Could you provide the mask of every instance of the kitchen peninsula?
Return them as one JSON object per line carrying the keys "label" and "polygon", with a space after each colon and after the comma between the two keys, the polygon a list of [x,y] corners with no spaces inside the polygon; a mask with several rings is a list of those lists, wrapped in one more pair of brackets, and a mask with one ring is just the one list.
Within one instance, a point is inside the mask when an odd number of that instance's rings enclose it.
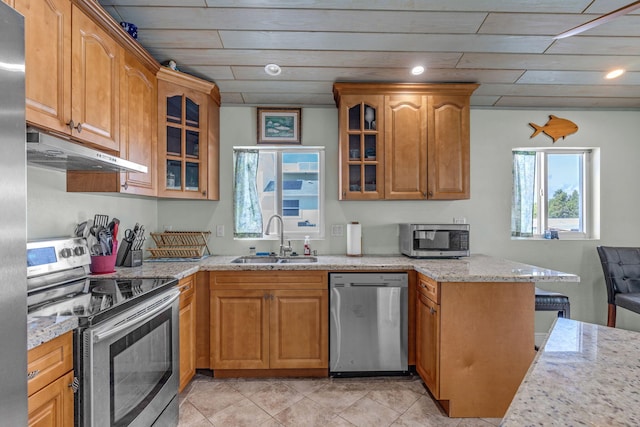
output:
{"label": "kitchen peninsula", "polygon": [[637,362],[637,356],[640,351],[640,333],[566,319],[558,318],[552,327],[549,336],[537,355],[515,396],[501,424],[505,427],[556,425],[635,426],[640,425],[640,406],[637,392],[640,387],[640,367]]}
{"label": "kitchen peninsula", "polygon": [[[141,267],[119,268],[115,273],[101,277],[133,278],[154,277],[195,278],[195,336],[193,340],[196,369],[213,369],[215,375],[262,376],[327,375],[326,309],[329,272],[362,271],[372,272],[405,271],[409,276],[409,365],[415,365],[432,394],[451,417],[502,417],[534,357],[534,282],[579,282],[579,276],[484,255],[475,254],[463,259],[413,259],[402,256],[317,256],[317,262],[301,263],[234,263],[234,256],[212,256],[197,262],[144,262]],[[274,340],[292,336],[305,340],[292,354],[301,349],[309,352],[293,361],[277,353],[284,347],[268,344]],[[248,347],[259,349],[250,354],[264,358],[256,361],[261,367],[249,366],[244,357],[232,358],[235,351],[241,356]],[[287,310],[304,320],[278,322],[279,310]],[[233,338],[232,328],[244,315],[242,337]],[[306,322],[302,329],[317,331],[317,336],[290,332]],[[224,304],[234,305],[228,319],[224,317]],[[224,360],[215,352],[228,345]],[[243,369],[235,360],[243,361],[247,367]],[[246,313],[237,319],[239,309]],[[249,339],[246,331],[256,332]],[[282,305],[279,296],[289,301]],[[220,323],[226,323],[221,333]],[[303,307],[316,308],[302,311]]]}

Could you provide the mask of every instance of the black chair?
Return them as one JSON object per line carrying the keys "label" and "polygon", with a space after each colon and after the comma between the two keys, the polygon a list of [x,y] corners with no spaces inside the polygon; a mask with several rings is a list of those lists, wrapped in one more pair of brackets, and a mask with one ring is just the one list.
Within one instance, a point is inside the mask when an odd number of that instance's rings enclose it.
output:
{"label": "black chair", "polygon": [[616,308],[619,306],[636,313],[640,313],[640,247],[616,247],[598,246],[597,249],[601,262],[604,275],[607,292],[608,306],[608,315],[607,326],[615,327],[616,323]]}
{"label": "black chair", "polygon": [[535,287],[535,311],[557,311],[557,317],[570,318],[570,303],[568,297],[560,293],[551,291],[548,291]]}

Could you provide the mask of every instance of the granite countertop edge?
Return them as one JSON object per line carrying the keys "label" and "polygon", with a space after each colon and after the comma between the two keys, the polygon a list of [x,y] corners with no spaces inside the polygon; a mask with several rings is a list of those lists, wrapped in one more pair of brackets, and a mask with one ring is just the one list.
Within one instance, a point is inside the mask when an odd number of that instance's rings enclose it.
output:
{"label": "granite countertop edge", "polygon": [[[494,257],[478,254],[474,254],[469,257],[457,259],[414,259],[399,255],[370,255],[359,257],[352,257],[344,255],[334,255],[318,256],[318,263],[284,264],[235,264],[231,262],[236,256],[211,256],[199,261],[144,262],[139,267],[118,267],[114,273],[95,275],[104,278],[170,278],[181,279],[201,271],[261,271],[300,270],[359,271],[407,271],[414,270],[438,281],[459,282],[580,282],[579,276]],[[76,328],[78,324],[77,318],[71,316],[67,319],[42,318],[38,321],[28,318],[28,349],[32,348]]]}

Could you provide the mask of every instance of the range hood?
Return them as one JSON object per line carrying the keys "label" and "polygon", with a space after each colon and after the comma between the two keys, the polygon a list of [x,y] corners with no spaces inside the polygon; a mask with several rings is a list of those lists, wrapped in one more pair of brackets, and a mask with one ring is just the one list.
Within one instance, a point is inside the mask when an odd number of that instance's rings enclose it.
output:
{"label": "range hood", "polygon": [[141,165],[70,141],[44,132],[35,128],[27,127],[26,137],[27,157],[27,163],[32,165],[61,170],[105,172],[135,172],[148,173],[148,166]]}

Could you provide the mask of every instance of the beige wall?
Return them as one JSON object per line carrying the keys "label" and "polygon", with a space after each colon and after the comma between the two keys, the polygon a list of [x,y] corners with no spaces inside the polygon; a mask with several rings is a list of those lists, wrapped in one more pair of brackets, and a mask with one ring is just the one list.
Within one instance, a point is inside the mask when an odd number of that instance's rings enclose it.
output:
{"label": "beige wall", "polygon": [[[640,122],[638,112],[510,110],[471,110],[471,199],[464,201],[420,201],[338,202],[337,197],[337,109],[305,108],[303,112],[302,136],[304,145],[322,145],[326,147],[326,237],[324,241],[312,241],[312,248],[323,254],[343,254],[346,250],[346,237],[331,237],[331,225],[359,221],[363,227],[363,249],[365,254],[398,254],[397,222],[451,222],[454,217],[466,217],[472,228],[471,243],[472,252],[496,256],[581,275],[583,281],[578,284],[539,284],[543,288],[561,291],[570,297],[572,318],[603,324],[606,320],[606,298],[601,269],[595,248],[598,244],[615,245],[640,245],[640,236],[636,212],[640,212],[640,200],[634,195],[640,169],[635,166],[640,155]],[[212,230],[210,246],[215,254],[247,254],[249,245],[256,245],[259,250],[277,250],[276,241],[235,241],[232,236],[232,212],[231,191],[232,147],[236,145],[254,145],[256,138],[255,107],[222,107],[221,112],[220,202],[140,199],[132,197],[88,194],[69,194],[64,192],[64,173],[29,169],[28,221],[30,238],[69,233],[73,223],[99,211],[122,217],[127,227],[136,221],[144,222],[150,231],[171,224],[174,230]],[[548,147],[552,146],[601,147],[601,241],[512,241],[509,234],[511,189],[511,148],[522,146]],[[571,120],[580,126],[577,133],[555,143],[542,134],[530,140],[532,130],[527,123],[545,124],[550,113]],[[620,309],[619,327],[640,330],[640,317]],[[547,331],[554,317],[549,312],[537,316],[536,331]],[[225,225],[225,237],[215,237],[216,225]],[[296,250],[301,251],[302,241],[293,243]],[[60,213],[66,213],[71,220],[60,220]]]}

